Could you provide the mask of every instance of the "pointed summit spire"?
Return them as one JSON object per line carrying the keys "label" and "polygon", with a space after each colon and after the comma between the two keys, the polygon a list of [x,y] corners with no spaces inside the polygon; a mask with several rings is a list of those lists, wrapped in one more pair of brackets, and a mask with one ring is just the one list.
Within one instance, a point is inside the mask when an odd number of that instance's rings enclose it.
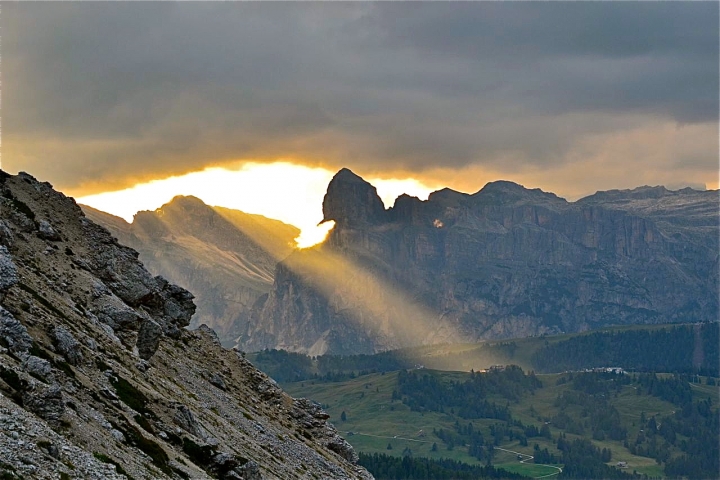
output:
{"label": "pointed summit spire", "polygon": [[380,222],[385,212],[384,204],[378,195],[375,187],[347,168],[343,168],[336,174],[328,185],[328,189],[323,201],[323,211],[324,217],[323,222],[333,220],[340,226],[352,226]]}
{"label": "pointed summit spire", "polygon": [[353,172],[347,168],[343,168],[337,172],[333,178],[333,181],[343,182],[350,183],[368,183],[364,179]]}

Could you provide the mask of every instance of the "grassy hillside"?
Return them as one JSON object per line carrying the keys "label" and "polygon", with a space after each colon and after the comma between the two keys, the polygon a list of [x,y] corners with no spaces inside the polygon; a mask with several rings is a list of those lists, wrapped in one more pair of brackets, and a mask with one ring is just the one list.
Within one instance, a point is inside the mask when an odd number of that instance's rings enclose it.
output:
{"label": "grassy hillside", "polygon": [[[433,434],[433,430],[453,430],[457,417],[451,413],[423,412],[414,412],[400,401],[392,399],[392,393],[397,387],[398,372],[391,373],[366,375],[349,381],[336,383],[303,382],[288,385],[287,390],[291,395],[309,398],[321,403],[330,415],[330,420],[357,450],[366,453],[381,453],[400,456],[409,449],[414,456],[438,459],[447,458],[475,465],[483,463],[468,454],[468,448],[454,447],[451,451]],[[519,464],[513,455],[498,451],[500,461],[495,465],[524,475],[537,476],[553,472],[551,468],[530,464]],[[442,374],[447,380],[464,378],[467,374],[447,372]],[[480,419],[478,426],[489,427],[494,421]],[[345,411],[345,421],[340,419]],[[392,446],[392,450],[388,450],[388,445]],[[542,442],[545,447],[549,442]]]}
{"label": "grassy hillside", "polygon": [[[655,416],[656,423],[673,416],[679,409],[678,405],[649,392],[638,379],[632,381],[628,375],[626,384],[612,387],[613,377],[600,376],[589,387],[576,378],[583,374],[563,374],[537,375],[543,386],[533,390],[527,389],[516,399],[508,400],[507,396],[490,390],[483,399],[509,408],[512,418],[509,422],[491,418],[462,418],[458,407],[447,407],[441,411],[431,411],[426,408],[411,408],[409,399],[414,395],[399,395],[400,372],[367,374],[341,382],[306,381],[289,384],[285,387],[294,396],[306,397],[321,403],[331,416],[331,420],[359,452],[380,453],[400,456],[404,454],[438,459],[449,458],[472,464],[485,463],[470,453],[469,436],[456,433],[471,422],[475,432],[480,432],[485,444],[529,456],[544,450],[561,460],[563,452],[557,449],[560,434],[569,442],[577,438],[593,438],[592,443],[600,449],[610,449],[613,457],[605,463],[609,465],[626,462],[628,472],[635,471],[655,477],[664,476],[664,466],[646,453],[634,454],[630,450],[647,429],[648,421]],[[582,393],[582,389],[597,388],[597,384],[603,388],[588,397],[587,403],[598,402],[598,408],[617,411],[618,427],[625,432],[624,439],[612,439],[607,436],[595,435],[590,425],[596,412],[587,410],[587,405],[560,405],[557,399]],[[528,462],[521,464],[516,453],[494,450],[492,465],[533,477],[538,477],[556,472],[553,468]],[[446,372],[418,369],[411,371],[427,382],[436,379],[449,389],[473,379],[473,375],[461,372]],[[673,446],[657,435],[637,445],[643,448],[651,443],[668,449],[670,459],[682,456],[681,442],[690,440],[679,433]],[[718,388],[713,386],[690,384],[693,403],[710,397],[715,413],[718,405]],[[526,427],[535,426],[539,432],[545,426],[545,435],[526,437],[517,422]],[[513,438],[504,436],[496,440],[492,431],[502,424],[514,433]],[[442,430],[457,436],[453,446],[443,442],[436,433]],[[612,386],[609,391],[603,390],[605,384]],[[574,422],[575,426],[568,427],[567,422]],[[444,398],[438,391],[437,398]]]}

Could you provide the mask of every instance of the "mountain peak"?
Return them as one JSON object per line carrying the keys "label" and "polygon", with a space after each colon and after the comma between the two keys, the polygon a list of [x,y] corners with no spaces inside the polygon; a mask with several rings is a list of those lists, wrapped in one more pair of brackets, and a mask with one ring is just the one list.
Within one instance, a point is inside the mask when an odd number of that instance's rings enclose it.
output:
{"label": "mountain peak", "polygon": [[518,183],[512,181],[506,180],[495,180],[497,181],[488,182],[483,189],[489,188],[491,189],[500,188],[498,189],[519,190],[528,190],[524,186]]}
{"label": "mountain peak", "polygon": [[212,208],[199,198],[191,195],[186,196],[182,195],[177,195],[169,202],[163,205],[159,210],[161,211],[169,209],[180,209],[186,211],[195,212],[212,211]]}
{"label": "mountain peak", "polygon": [[631,200],[658,199],[668,196],[674,196],[678,195],[703,193],[704,192],[689,188],[673,191],[661,185],[655,186],[646,185],[630,189],[613,189],[605,191],[598,191],[594,194],[579,200],[581,202],[587,203],[599,201],[604,202],[608,201]]}
{"label": "mountain peak", "polygon": [[167,204],[178,204],[183,205],[181,204],[194,205],[200,205],[198,204],[206,205],[201,199],[192,195],[177,195]]}
{"label": "mountain peak", "polygon": [[343,168],[337,172],[333,178],[333,180],[338,181],[350,183],[368,183],[363,178],[356,174],[351,170],[347,168]]}
{"label": "mountain peak", "polygon": [[323,201],[323,222],[331,220],[346,226],[374,223],[381,220],[385,210],[384,204],[378,195],[375,187],[347,168],[343,168],[336,174],[328,185],[328,189]]}
{"label": "mountain peak", "polygon": [[446,187],[442,189],[430,193],[428,197],[428,201],[435,202],[445,205],[462,203],[465,199],[469,198],[469,195]]}
{"label": "mountain peak", "polygon": [[500,180],[487,183],[480,191],[472,195],[472,197],[485,200],[490,200],[491,202],[510,203],[521,202],[527,200],[531,200],[536,201],[540,200],[551,201],[564,201],[552,192],[545,192],[539,188],[529,189],[522,185],[511,181]]}

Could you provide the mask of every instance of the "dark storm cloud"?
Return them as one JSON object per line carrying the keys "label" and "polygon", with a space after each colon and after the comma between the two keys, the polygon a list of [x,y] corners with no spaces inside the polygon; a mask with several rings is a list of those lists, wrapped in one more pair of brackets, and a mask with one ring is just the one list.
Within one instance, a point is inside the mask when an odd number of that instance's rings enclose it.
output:
{"label": "dark storm cloud", "polygon": [[[428,57],[434,54],[449,55],[473,63],[501,69],[505,79],[516,93],[530,98],[530,102],[554,112],[598,109],[623,111],[640,109],[654,113],[665,113],[681,121],[704,121],[717,119],[718,109],[718,4],[712,3],[690,5],[679,2],[585,2],[563,3],[489,2],[484,4],[460,3],[449,6],[443,3],[387,4],[366,19],[366,28],[376,28],[378,44],[393,44],[421,52]],[[516,78],[507,78],[513,71],[519,74]]]}
{"label": "dark storm cloud", "polygon": [[[566,161],[564,154],[583,137],[644,126],[644,122],[716,123],[718,111],[718,3],[652,2],[501,3],[238,3],[79,3],[5,4],[2,11],[4,167],[45,172],[61,186],[74,186],[84,182],[139,179],[182,172],[233,159],[268,159],[291,157],[328,164],[411,169],[505,163],[544,165]],[[716,149],[700,160],[716,158]]]}
{"label": "dark storm cloud", "polygon": [[377,26],[384,34],[384,38],[403,45],[482,58],[510,56],[526,60],[532,57],[573,56],[629,57],[651,53],[677,53],[698,52],[709,54],[717,51],[716,24],[717,5],[707,4],[690,8],[681,2],[665,2],[660,5],[644,2],[626,2],[609,5],[605,2],[534,2],[486,3],[458,2],[450,6],[437,2],[405,4],[383,4],[366,17],[367,28]]}

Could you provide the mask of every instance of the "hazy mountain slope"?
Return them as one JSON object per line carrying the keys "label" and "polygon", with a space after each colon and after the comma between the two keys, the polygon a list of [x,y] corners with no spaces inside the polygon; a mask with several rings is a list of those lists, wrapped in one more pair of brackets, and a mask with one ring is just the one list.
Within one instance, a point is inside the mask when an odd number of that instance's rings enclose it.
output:
{"label": "hazy mountain slope", "polygon": [[354,465],[355,453],[326,421],[327,415],[308,401],[293,399],[236,352],[222,349],[214,333],[204,326],[195,331],[185,330],[195,309],[191,293],[147,272],[133,250],[117,243],[106,230],[86,218],[74,201],[28,175],[11,176],[0,171],[0,459],[0,474],[5,478],[126,478],[184,478],[370,478],[365,470]]}
{"label": "hazy mountain slope", "polygon": [[503,181],[491,183],[472,196],[446,189],[431,194],[427,202],[403,195],[386,211],[373,186],[345,168],[332,179],[323,204],[325,219],[337,222],[324,246],[295,253],[277,267],[273,290],[255,314],[243,339],[247,350],[275,347],[314,354],[331,353],[364,353],[419,344],[528,336],[546,333],[583,331],[611,324],[717,321],[718,317],[718,192],[681,191],[655,198],[624,200],[614,193],[597,195],[572,204],[550,193]]}
{"label": "hazy mountain slope", "polygon": [[216,330],[223,344],[232,345],[235,338],[245,329],[250,309],[259,296],[270,291],[276,263],[287,256],[294,247],[294,238],[300,233],[297,228],[275,220],[230,209],[207,206],[197,198],[180,196],[155,211],[144,211],[137,213],[131,225],[121,219],[88,207],[83,207],[88,217],[106,227],[122,242],[138,250],[141,260],[151,272],[165,276],[169,280],[195,293],[198,310],[192,322],[191,328],[204,323]]}

